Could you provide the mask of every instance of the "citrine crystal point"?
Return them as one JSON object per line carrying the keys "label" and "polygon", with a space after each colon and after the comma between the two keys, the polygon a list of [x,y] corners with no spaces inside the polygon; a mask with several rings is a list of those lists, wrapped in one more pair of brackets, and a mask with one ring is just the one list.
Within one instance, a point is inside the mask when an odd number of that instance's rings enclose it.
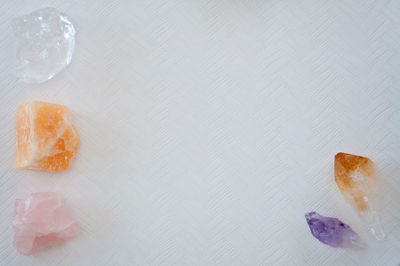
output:
{"label": "citrine crystal point", "polygon": [[345,153],[339,153],[335,155],[335,163],[334,167],[335,171],[335,180],[346,201],[357,211],[362,219],[366,222],[375,238],[379,240],[383,239],[385,236],[379,221],[378,210],[378,188],[377,173],[375,165],[369,158]]}

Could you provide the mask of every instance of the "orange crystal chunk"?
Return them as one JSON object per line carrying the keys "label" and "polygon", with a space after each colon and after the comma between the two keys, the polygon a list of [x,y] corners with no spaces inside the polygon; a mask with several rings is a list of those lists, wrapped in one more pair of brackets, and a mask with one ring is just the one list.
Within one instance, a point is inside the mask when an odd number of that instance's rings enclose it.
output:
{"label": "orange crystal chunk", "polygon": [[68,168],[77,151],[80,141],[77,131],[72,122],[68,108],[66,106],[50,103],[34,101],[17,106],[16,122],[15,126],[16,130],[16,141],[17,149],[14,167],[18,169],[48,170],[49,171],[63,171]]}

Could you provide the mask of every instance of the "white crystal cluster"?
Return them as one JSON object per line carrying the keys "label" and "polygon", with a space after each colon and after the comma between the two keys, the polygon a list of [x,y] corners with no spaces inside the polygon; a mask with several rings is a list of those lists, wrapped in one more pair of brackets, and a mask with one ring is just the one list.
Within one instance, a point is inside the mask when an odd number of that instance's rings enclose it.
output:
{"label": "white crystal cluster", "polygon": [[64,14],[54,8],[44,8],[14,19],[12,23],[17,43],[17,55],[16,74],[19,79],[27,83],[41,83],[50,79],[70,64],[75,45],[75,28]]}

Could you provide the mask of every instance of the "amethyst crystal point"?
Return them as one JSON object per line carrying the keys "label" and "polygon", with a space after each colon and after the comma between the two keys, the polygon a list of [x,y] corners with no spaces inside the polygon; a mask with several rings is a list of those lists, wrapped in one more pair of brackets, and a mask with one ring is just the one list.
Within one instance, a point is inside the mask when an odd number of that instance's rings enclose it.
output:
{"label": "amethyst crystal point", "polygon": [[337,218],[329,217],[325,217],[320,215],[316,212],[305,213],[305,217],[310,228],[312,235],[316,238],[323,243],[331,246],[337,248],[362,248],[366,246],[361,240],[359,236],[353,231],[349,225],[345,224]]}

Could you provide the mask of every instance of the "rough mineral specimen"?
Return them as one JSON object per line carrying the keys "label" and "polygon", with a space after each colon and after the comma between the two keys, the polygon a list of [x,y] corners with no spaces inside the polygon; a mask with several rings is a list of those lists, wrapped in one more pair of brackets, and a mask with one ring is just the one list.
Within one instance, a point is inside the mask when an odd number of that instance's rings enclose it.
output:
{"label": "rough mineral specimen", "polygon": [[74,49],[75,43],[75,31],[74,27],[67,17],[55,8],[44,8],[14,19],[12,24],[16,38],[17,48],[17,59],[16,70],[18,78],[27,83],[40,83],[50,79],[64,68],[70,63]]}
{"label": "rough mineral specimen", "polygon": [[380,240],[384,238],[385,236],[380,223],[378,213],[378,185],[375,165],[369,158],[343,153],[338,153],[335,157],[335,180],[346,201],[357,211],[362,219],[368,224],[370,231],[376,239]]}
{"label": "rough mineral specimen", "polygon": [[62,171],[67,169],[75,155],[80,142],[80,139],[74,126],[71,120],[68,108],[62,105],[42,102],[31,102],[19,105],[17,109],[16,120],[16,143],[17,149],[14,167],[18,169],[49,170],[47,171]]}
{"label": "rough mineral specimen", "polygon": [[354,231],[348,225],[343,223],[339,219],[330,217],[325,217],[321,215],[316,212],[311,212],[305,214],[306,219],[311,231],[312,235],[316,238],[323,243],[331,246],[337,248],[361,248],[365,247],[365,245]]}
{"label": "rough mineral specimen", "polygon": [[38,193],[33,193],[28,199],[19,199],[15,200],[15,206],[13,223],[14,233],[14,245],[19,253],[26,255],[30,255],[43,249],[49,246],[55,246],[72,238],[78,234],[79,228],[77,224],[70,217],[58,194],[51,192],[42,192]]}

